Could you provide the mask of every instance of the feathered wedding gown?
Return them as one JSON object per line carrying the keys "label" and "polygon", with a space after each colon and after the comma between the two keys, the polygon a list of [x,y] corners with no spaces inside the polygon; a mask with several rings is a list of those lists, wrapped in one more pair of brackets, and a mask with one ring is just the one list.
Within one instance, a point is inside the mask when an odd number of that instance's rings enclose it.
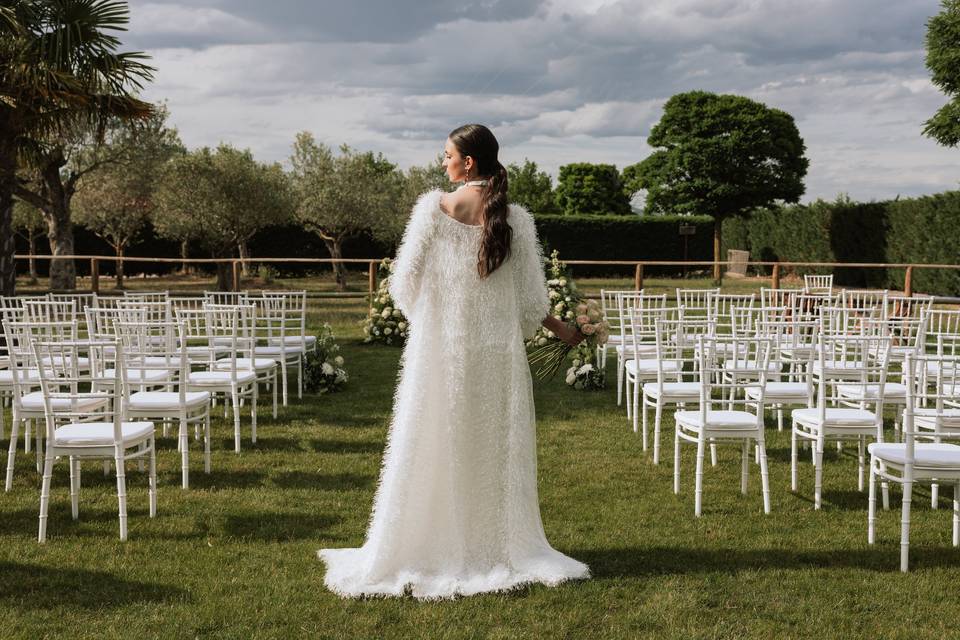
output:
{"label": "feathered wedding gown", "polygon": [[327,563],[325,585],[342,596],[402,595],[408,586],[415,598],[440,598],[503,590],[533,582],[555,585],[566,580],[589,577],[589,567],[554,550],[545,538],[539,511],[536,470],[535,419],[530,371],[522,336],[532,336],[549,309],[539,244],[531,215],[521,207],[511,205],[508,220],[513,231],[511,256],[489,277],[481,281],[476,269],[481,228],[458,222],[439,209],[440,190],[423,194],[413,211],[389,283],[389,291],[410,322],[385,455],[365,544],[358,549],[323,549],[318,556]]}

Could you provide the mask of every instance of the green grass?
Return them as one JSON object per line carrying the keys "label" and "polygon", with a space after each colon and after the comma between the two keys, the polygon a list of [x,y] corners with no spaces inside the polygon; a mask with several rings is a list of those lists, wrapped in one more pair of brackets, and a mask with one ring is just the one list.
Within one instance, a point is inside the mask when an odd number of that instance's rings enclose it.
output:
{"label": "green grass", "polygon": [[319,301],[318,317],[334,322],[352,378],[343,393],[292,401],[275,422],[264,412],[257,445],[251,445],[246,419],[242,454],[233,454],[230,428],[216,420],[212,475],[203,475],[198,444],[192,445],[192,489],[179,488],[179,462],[173,437],[159,440],[159,517],[148,519],[145,475],[129,471],[130,540],[119,543],[114,483],[96,464],[84,465],[80,520],[70,519],[67,466],[59,464],[54,479],[47,544],[37,545],[38,479],[29,456],[18,454],[14,489],[0,498],[0,638],[18,638],[610,638],[877,637],[942,638],[953,635],[960,608],[955,587],[960,579],[960,551],[950,547],[949,490],[944,491],[940,510],[931,511],[926,490],[915,500],[911,574],[898,573],[899,493],[893,490],[893,510],[880,515],[877,546],[866,546],[866,495],[856,492],[856,460],[831,448],[826,455],[824,510],[812,511],[812,465],[803,458],[800,493],[789,492],[789,438],[769,428],[773,514],[763,515],[757,468],[752,466],[749,496],[739,494],[739,454],[722,448],[719,467],[706,469],[703,518],[693,517],[693,448],[684,450],[682,494],[672,494],[672,465],[654,466],[616,404],[614,387],[595,393],[572,392],[559,380],[536,384],[540,499],[545,530],[553,546],[591,565],[593,579],[552,588],[533,586],[515,592],[425,604],[409,599],[342,600],[324,589],[317,548],[361,545],[370,511],[390,410],[399,349],[359,344],[361,301]]}

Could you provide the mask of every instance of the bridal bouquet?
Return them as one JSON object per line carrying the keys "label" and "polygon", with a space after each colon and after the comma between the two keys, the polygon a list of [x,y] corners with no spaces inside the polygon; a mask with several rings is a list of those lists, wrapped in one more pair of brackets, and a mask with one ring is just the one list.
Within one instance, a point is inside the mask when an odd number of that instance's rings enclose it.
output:
{"label": "bridal bouquet", "polygon": [[378,274],[380,278],[380,283],[377,291],[373,297],[367,318],[363,322],[364,343],[380,342],[386,344],[395,344],[402,345],[406,338],[408,325],[407,320],[400,310],[396,308],[388,290],[388,280],[393,268],[393,261],[387,257],[380,264]]}
{"label": "bridal bouquet", "polygon": [[609,325],[603,318],[601,308],[597,300],[578,300],[573,308],[573,320],[569,325],[575,328],[586,337],[577,347],[573,347],[554,336],[530,352],[529,362],[537,366],[536,376],[541,379],[553,377],[571,353],[575,351],[573,365],[567,371],[565,379],[567,384],[579,390],[603,389],[605,382],[605,374],[596,364],[596,350],[598,346],[606,344],[609,334]]}

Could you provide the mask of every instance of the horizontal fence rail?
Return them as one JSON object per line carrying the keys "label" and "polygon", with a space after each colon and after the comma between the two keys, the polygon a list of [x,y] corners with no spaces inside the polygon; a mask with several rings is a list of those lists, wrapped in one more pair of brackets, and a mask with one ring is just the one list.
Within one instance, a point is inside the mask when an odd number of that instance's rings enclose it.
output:
{"label": "horizontal fence rail", "polygon": [[[99,292],[99,266],[101,262],[214,265],[229,264],[232,270],[232,285],[234,290],[240,290],[242,268],[244,264],[366,264],[368,273],[368,295],[373,295],[377,288],[377,270],[382,258],[290,258],[268,257],[234,258],[171,258],[128,256],[123,257],[95,255],[17,255],[16,260],[90,260],[91,291]],[[960,264],[886,263],[793,262],[789,261],[749,261],[745,262],[729,261],[673,261],[619,260],[563,260],[567,265],[600,266],[625,266],[634,268],[634,287],[638,290],[643,288],[645,267],[671,266],[689,268],[737,265],[741,267],[771,267],[771,288],[779,289],[782,268],[853,268],[876,269],[905,269],[904,292],[906,296],[913,296],[912,277],[915,269],[933,269],[960,270]]]}

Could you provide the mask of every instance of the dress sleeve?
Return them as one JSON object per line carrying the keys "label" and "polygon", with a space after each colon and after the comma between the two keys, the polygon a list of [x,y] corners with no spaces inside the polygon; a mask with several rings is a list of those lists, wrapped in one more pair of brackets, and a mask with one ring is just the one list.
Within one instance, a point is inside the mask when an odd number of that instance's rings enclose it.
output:
{"label": "dress sleeve", "polygon": [[438,191],[423,194],[413,209],[395,259],[392,272],[389,278],[388,289],[396,307],[408,318],[416,305],[422,285],[425,255],[433,234],[435,213],[432,208],[437,206]]}
{"label": "dress sleeve", "polygon": [[544,265],[541,247],[532,215],[520,206],[512,205],[513,213],[511,223],[513,231],[512,241],[513,263],[513,272],[520,316],[520,326],[523,337],[527,339],[533,337],[543,320],[549,313],[550,307],[544,271]]}

